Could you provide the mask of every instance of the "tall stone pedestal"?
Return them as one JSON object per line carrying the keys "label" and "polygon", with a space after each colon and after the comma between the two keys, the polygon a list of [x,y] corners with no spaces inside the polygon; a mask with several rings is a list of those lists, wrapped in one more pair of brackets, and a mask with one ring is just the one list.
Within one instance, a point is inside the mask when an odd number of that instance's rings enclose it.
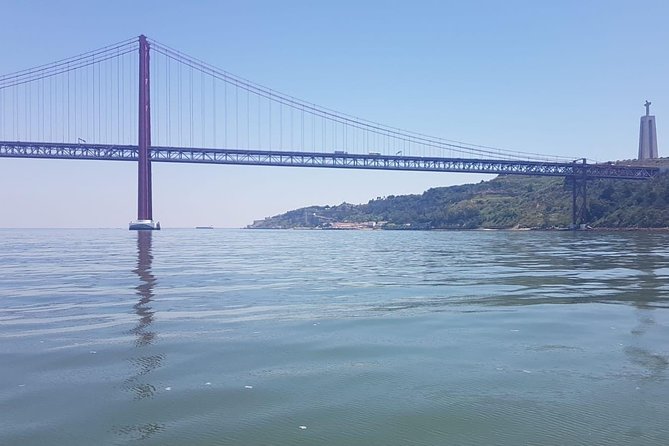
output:
{"label": "tall stone pedestal", "polygon": [[655,116],[649,114],[649,110],[650,102],[646,101],[646,115],[641,117],[640,124],[639,144],[638,159],[641,160],[658,158],[658,152]]}

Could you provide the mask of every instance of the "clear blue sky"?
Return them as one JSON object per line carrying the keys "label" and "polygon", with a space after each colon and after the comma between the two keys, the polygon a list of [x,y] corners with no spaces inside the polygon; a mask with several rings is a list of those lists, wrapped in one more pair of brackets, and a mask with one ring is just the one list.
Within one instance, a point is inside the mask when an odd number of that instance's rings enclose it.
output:
{"label": "clear blue sky", "polygon": [[[523,151],[603,160],[636,158],[639,120],[645,99],[650,99],[657,119],[660,156],[667,156],[663,142],[669,122],[669,63],[665,47],[669,39],[669,3],[665,1],[415,1],[340,1],[336,2],[292,1],[162,1],[66,2],[8,0],[2,3],[3,25],[0,29],[0,73],[8,73],[70,56],[142,34],[250,80],[320,105],[389,125],[451,139]],[[241,227],[256,219],[312,204],[358,203],[389,194],[419,193],[431,187],[481,181],[489,177],[475,175],[381,172],[225,166],[155,165],[154,170],[154,216],[166,227],[187,227],[209,223],[221,227]],[[131,163],[0,159],[0,227],[125,227],[136,213],[136,167]]]}

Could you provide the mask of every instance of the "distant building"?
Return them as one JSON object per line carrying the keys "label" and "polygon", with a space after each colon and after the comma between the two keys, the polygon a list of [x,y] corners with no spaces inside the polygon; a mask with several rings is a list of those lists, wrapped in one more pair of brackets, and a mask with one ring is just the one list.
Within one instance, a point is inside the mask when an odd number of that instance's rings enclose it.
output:
{"label": "distant building", "polygon": [[646,101],[645,103],[646,111],[646,115],[641,117],[640,123],[639,146],[638,159],[641,160],[658,158],[657,138],[655,116],[649,114],[649,108],[652,102]]}

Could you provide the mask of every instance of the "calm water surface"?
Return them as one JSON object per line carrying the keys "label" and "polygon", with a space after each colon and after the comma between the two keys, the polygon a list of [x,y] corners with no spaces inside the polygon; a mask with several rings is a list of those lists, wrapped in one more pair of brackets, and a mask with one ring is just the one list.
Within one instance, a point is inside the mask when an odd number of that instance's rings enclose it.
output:
{"label": "calm water surface", "polygon": [[669,233],[397,232],[166,230],[152,234],[117,230],[0,230],[0,445],[660,445],[669,444]]}

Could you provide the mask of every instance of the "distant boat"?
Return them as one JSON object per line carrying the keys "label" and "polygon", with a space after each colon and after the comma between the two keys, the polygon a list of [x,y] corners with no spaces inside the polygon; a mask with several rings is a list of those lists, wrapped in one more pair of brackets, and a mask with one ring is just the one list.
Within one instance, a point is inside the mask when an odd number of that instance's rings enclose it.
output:
{"label": "distant boat", "polygon": [[214,229],[214,227],[212,226],[196,226],[195,229]]}

